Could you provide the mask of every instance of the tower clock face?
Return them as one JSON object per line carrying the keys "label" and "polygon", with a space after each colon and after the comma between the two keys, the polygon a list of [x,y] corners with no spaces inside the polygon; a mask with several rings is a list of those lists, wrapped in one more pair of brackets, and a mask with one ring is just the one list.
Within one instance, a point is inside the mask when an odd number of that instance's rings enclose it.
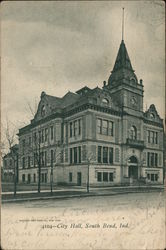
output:
{"label": "tower clock face", "polygon": [[131,101],[132,106],[135,106],[137,103],[137,101],[135,97],[133,97],[132,96]]}

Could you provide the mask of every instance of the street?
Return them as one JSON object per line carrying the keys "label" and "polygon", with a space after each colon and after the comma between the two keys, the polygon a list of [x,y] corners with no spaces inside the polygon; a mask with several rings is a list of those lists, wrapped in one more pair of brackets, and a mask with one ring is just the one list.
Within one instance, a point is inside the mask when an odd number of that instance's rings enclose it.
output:
{"label": "street", "polygon": [[53,200],[33,201],[10,204],[3,204],[2,209],[2,247],[5,249],[54,249],[109,249],[164,249],[165,231],[164,232],[165,214],[165,206],[164,193],[157,192],[152,193],[135,193],[121,195],[77,198],[71,198],[63,200]]}

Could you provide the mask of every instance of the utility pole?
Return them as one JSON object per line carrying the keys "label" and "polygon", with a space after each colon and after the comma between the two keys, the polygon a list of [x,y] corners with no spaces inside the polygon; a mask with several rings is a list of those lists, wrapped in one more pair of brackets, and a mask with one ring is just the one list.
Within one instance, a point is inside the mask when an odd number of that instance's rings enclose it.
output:
{"label": "utility pole", "polygon": [[87,193],[89,193],[89,167],[90,163],[88,158],[88,162],[87,171],[88,169],[87,174]]}

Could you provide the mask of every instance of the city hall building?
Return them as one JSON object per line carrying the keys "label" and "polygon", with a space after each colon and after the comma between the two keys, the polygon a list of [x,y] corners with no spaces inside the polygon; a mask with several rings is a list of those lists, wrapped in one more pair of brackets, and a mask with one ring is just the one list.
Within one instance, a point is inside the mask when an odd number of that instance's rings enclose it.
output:
{"label": "city hall building", "polygon": [[48,95],[44,92],[42,92],[37,112],[30,124],[20,129],[18,134],[19,138],[19,182],[33,183],[37,182],[40,174],[41,182],[46,183],[50,183],[52,177],[55,184],[78,185],[87,185],[88,179],[91,186],[119,185],[141,184],[145,183],[154,184],[159,184],[163,183],[163,122],[153,104],[144,112],[143,109],[143,98],[144,88],[142,80],[138,80],[130,61],[124,41],[122,39],[114,66],[108,81],[104,81],[102,88],[96,87],[92,89],[86,86],[73,93],[69,91],[61,98]]}

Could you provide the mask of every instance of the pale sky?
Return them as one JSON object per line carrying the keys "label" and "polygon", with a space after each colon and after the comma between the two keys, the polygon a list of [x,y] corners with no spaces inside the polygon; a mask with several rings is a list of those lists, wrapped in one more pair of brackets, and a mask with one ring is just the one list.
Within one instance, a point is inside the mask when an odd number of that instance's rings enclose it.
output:
{"label": "pale sky", "polygon": [[143,79],[144,89],[144,107],[154,103],[161,117],[164,118],[164,108],[165,64],[164,66],[165,54],[164,46],[165,40],[165,21],[164,2],[160,1],[96,1],[98,2],[56,1],[37,2],[29,1],[8,1],[1,4],[1,39],[2,69],[1,73],[2,97],[2,120],[6,115],[16,127],[21,127],[24,122],[28,124],[30,122],[27,105],[29,102],[33,107],[35,100],[39,101],[41,92],[44,91],[48,94],[58,96],[64,96],[68,90],[74,92],[86,85],[92,88],[97,86],[102,87],[103,80],[108,80],[109,76],[114,64],[121,40],[121,30],[122,8],[125,7],[125,33],[124,38],[131,62],[138,79]]}

